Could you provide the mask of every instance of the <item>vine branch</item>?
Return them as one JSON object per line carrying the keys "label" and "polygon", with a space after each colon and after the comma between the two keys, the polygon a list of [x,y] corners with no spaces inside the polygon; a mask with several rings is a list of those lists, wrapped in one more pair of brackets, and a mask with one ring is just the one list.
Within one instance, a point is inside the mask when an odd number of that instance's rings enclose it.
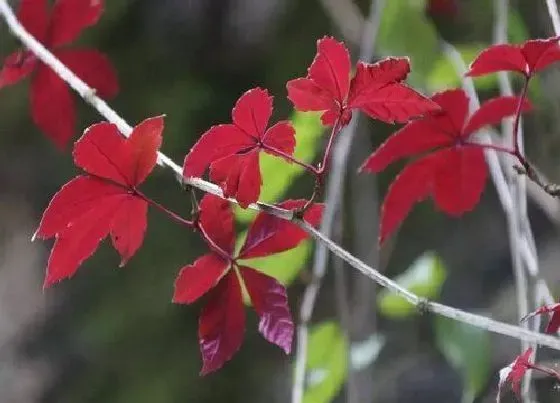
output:
{"label": "vine branch", "polygon": [[[345,261],[352,267],[380,285],[387,288],[392,292],[403,297],[422,312],[430,312],[495,333],[560,350],[560,339],[548,335],[530,331],[480,315],[475,314],[421,298],[407,289],[401,286],[351,254],[306,222],[294,216],[293,212],[264,203],[259,202],[248,206],[253,210],[266,212],[282,219],[291,221],[304,230],[321,245],[325,246],[334,254]],[[32,52],[66,82],[87,102],[91,105],[106,119],[117,126],[124,136],[129,136],[132,130],[131,126],[102,100],[96,96],[95,91],[75,75],[50,52],[25,30],[16,17],[6,0],[0,0],[0,14],[13,34]],[[158,164],[173,171],[181,185],[186,184],[217,196],[224,197],[218,185],[196,178],[182,178],[182,168],[161,152],[158,156]],[[231,203],[237,201],[230,199]]]}

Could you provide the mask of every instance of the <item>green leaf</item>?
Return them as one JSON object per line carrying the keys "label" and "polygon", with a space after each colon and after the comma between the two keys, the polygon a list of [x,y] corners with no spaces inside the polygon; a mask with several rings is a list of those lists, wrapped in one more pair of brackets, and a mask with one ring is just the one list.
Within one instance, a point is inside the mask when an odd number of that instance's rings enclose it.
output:
{"label": "green leaf", "polygon": [[308,343],[309,347],[307,361],[306,388],[303,401],[305,403],[327,403],[332,401],[340,391],[346,379],[348,372],[348,346],[342,331],[336,322],[329,321],[316,325],[311,328]]}
{"label": "green leaf", "polygon": [[[426,252],[421,256],[402,274],[395,279],[397,283],[419,296],[424,298],[433,299],[438,297],[442,286],[446,278],[446,270],[440,259],[432,252]],[[416,313],[416,308],[403,298],[390,292],[384,288],[377,297],[377,301],[380,312],[386,316],[396,318],[403,318]]]}
{"label": "green leaf", "polygon": [[436,60],[440,52],[435,26],[426,18],[424,11],[425,7],[425,0],[389,0],[385,4],[378,36],[378,47],[383,55],[398,55],[411,57],[412,71],[411,80],[417,84],[421,83],[423,77],[430,72],[434,60]]}
{"label": "green leaf", "polygon": [[439,316],[435,318],[435,324],[436,342],[440,350],[447,360],[457,371],[461,373],[464,387],[462,403],[472,403],[478,395],[485,387],[491,374],[490,359],[491,355],[490,346],[490,337],[488,332],[479,328],[460,322]]}
{"label": "green leaf", "polygon": [[[272,203],[278,201],[284,194],[295,179],[304,173],[304,169],[296,164],[291,164],[281,158],[275,157],[265,153],[260,153],[260,165],[263,184],[260,195],[259,200],[265,202]],[[323,133],[323,127],[320,120],[320,114],[316,113],[294,111],[290,120],[296,132],[297,139],[297,143],[294,154],[295,157],[305,162],[312,163],[316,156],[319,143]],[[238,221],[244,223],[250,222],[254,217],[254,212],[237,207],[235,213]]]}
{"label": "green leaf", "polygon": [[[426,82],[427,86],[430,91],[439,91],[453,87],[458,87],[462,84],[461,79],[452,63],[444,53],[436,59],[430,72],[427,76]],[[481,51],[485,49],[486,45],[476,45],[471,44],[467,45],[460,45],[456,47],[458,51],[467,65],[471,63]],[[478,90],[490,90],[498,87],[497,75],[492,74],[484,76],[475,79],[475,85]]]}
{"label": "green leaf", "polygon": [[372,334],[367,339],[351,343],[350,348],[350,360],[351,370],[356,371],[361,371],[373,364],[378,357],[385,344],[386,340],[384,336],[376,334]]}

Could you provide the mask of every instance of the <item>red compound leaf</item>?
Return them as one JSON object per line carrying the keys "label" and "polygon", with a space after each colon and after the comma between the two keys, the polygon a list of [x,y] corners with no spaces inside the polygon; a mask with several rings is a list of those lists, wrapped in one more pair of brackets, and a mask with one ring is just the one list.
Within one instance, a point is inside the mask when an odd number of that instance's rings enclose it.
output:
{"label": "red compound leaf", "polygon": [[551,334],[557,333],[560,328],[560,302],[555,304],[546,306],[542,306],[535,311],[527,315],[520,320],[524,321],[531,317],[538,315],[547,314],[552,314],[545,330],[546,333]]}
{"label": "red compound leaf", "polygon": [[294,325],[289,308],[287,296],[285,287],[273,278],[253,269],[249,267],[241,266],[240,272],[253,305],[260,318],[259,327],[259,331],[267,341],[277,345],[284,350],[286,354],[290,354],[294,331]]}
{"label": "red compound leaf", "polygon": [[509,382],[511,383],[513,391],[519,395],[520,391],[520,385],[523,378],[527,370],[533,368],[533,363],[531,363],[531,359],[533,352],[532,348],[528,348],[524,353],[516,357],[516,359],[508,366],[500,370],[499,389],[500,389],[499,394],[503,385]]}
{"label": "red compound leaf", "polygon": [[553,63],[560,61],[560,48],[558,44],[560,37],[553,37],[546,39],[529,40],[521,45],[511,44],[503,44],[491,46],[480,53],[471,65],[466,75],[476,77],[501,71],[511,71],[518,72],[529,78],[538,72],[544,69]]}
{"label": "red compound leaf", "polygon": [[[238,259],[247,259],[267,256],[294,248],[307,238],[308,234],[297,225],[261,211],[249,228],[246,240],[239,253]],[[323,204],[314,204],[305,212],[304,217],[305,221],[314,226],[318,226],[321,219],[323,208]],[[279,204],[278,207],[290,210],[302,208],[305,204],[305,200],[289,200]]]}
{"label": "red compound leaf", "polygon": [[45,239],[55,237],[56,241],[50,255],[45,282],[45,286],[49,286],[65,278],[72,276],[83,261],[93,254],[101,240],[110,234],[114,246],[121,255],[121,267],[131,258],[141,245],[146,229],[147,202],[136,193],[136,187],[142,183],[155,165],[163,127],[163,119],[158,117],[145,120],[134,129],[129,139],[124,139],[113,124],[101,123],[90,127],[76,144],[74,150],[74,162],[88,174],[75,178],[62,187],[55,195],[45,211],[35,236]]}
{"label": "red compound leaf", "polygon": [[[116,74],[107,58],[102,54],[93,50],[71,50],[57,48],[76,39],[83,29],[96,23],[101,15],[103,7],[103,0],[56,0],[50,14],[47,0],[22,0],[17,14],[24,27],[58,57],[75,73],[103,97],[113,97],[119,90]],[[0,73],[0,87],[14,84],[31,74],[31,111],[34,122],[60,149],[64,148],[74,133],[75,121],[74,104],[68,88],[64,81],[27,51],[18,51],[8,56]]]}
{"label": "red compound leaf", "polygon": [[243,340],[245,328],[245,312],[240,283],[235,271],[229,271],[218,284],[209,294],[209,299],[202,311],[199,321],[199,342],[203,363],[201,375],[205,375],[221,368],[225,362],[231,359],[241,346]]}
{"label": "red compound leaf", "polygon": [[[208,293],[208,303],[204,308],[199,324],[199,337],[203,362],[202,375],[218,369],[235,354],[242,342],[245,323],[245,317],[240,280],[247,291],[260,320],[259,331],[265,339],[283,349],[286,353],[290,352],[293,338],[294,326],[289,309],[285,288],[277,280],[242,264],[238,260],[272,255],[295,247],[307,237],[306,233],[294,224],[262,212],[257,217],[248,232],[247,238],[238,256],[234,256],[234,228],[232,208],[229,202],[213,195],[206,194],[200,204],[199,227],[212,251],[198,259],[192,264],[182,268],[176,280],[173,302],[189,304]],[[304,219],[312,225],[317,226],[320,222],[323,206],[315,203],[305,212]],[[291,200],[280,203],[279,207],[292,210],[302,208],[305,204],[305,200]]]}
{"label": "red compound leaf", "polygon": [[[457,216],[473,209],[480,199],[488,174],[483,152],[483,147],[469,141],[469,137],[484,126],[498,123],[504,118],[515,114],[519,103],[519,98],[511,97],[500,97],[488,101],[468,119],[468,99],[463,90],[450,90],[433,95],[432,101],[439,105],[440,111],[421,120],[411,122],[391,136],[366,160],[361,169],[367,172],[380,172],[388,165],[402,158],[416,156],[421,157],[407,166],[390,187],[382,208],[380,242],[384,241],[401,223],[410,211],[413,205],[431,195],[439,208],[448,214]],[[528,102],[522,102],[521,111],[528,110],[530,106]]]}
{"label": "red compound leaf", "polygon": [[210,166],[210,178],[219,184],[223,191],[225,196],[236,198],[240,205],[245,208],[250,204],[257,201],[259,196],[262,182],[259,163],[259,151],[265,151],[275,156],[275,149],[292,156],[295,145],[295,133],[293,127],[287,122],[280,122],[267,129],[268,123],[272,113],[272,98],[265,89],[256,88],[248,91],[240,97],[232,111],[232,124],[225,124],[214,126],[204,133],[185,158],[183,169],[184,177],[202,176],[206,169]]}
{"label": "red compound leaf", "polygon": [[436,110],[438,106],[417,92],[402,83],[410,71],[408,58],[389,58],[374,64],[358,62],[356,76],[349,80],[351,70],[349,53],[344,44],[330,37],[324,37],[317,42],[317,53],[308,71],[307,77],[292,80],[287,83],[288,97],[297,109],[303,111],[322,111],[322,123],[331,127],[337,120],[343,125],[349,123],[352,109],[359,109],[373,118],[390,123],[407,121],[411,118]]}

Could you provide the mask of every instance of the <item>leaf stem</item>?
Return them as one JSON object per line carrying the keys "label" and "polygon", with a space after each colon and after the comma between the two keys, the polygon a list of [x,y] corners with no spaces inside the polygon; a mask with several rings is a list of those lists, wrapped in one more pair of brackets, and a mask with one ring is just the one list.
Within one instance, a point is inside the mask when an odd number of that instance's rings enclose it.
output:
{"label": "leaf stem", "polygon": [[309,164],[302,161],[287,153],[272,146],[263,143],[262,148],[274,154],[300,166],[314,175],[317,176],[318,172],[317,168]]}
{"label": "leaf stem", "polygon": [[528,368],[534,370],[535,370],[548,375],[560,381],[560,373],[550,368],[542,366],[540,366],[537,364],[533,364],[529,363]]}
{"label": "leaf stem", "polygon": [[519,138],[519,131],[520,119],[523,103],[527,95],[530,80],[531,76],[526,76],[524,82],[524,83],[517,107],[515,117],[513,128],[513,144],[514,150],[516,154],[520,155]]}
{"label": "leaf stem", "polygon": [[338,133],[340,129],[340,122],[342,111],[337,118],[334,125],[333,125],[325,151],[322,162],[318,168],[316,169],[318,174],[322,176],[326,170],[327,165],[330,158],[332,147],[334,143],[334,139]]}
{"label": "leaf stem", "polygon": [[213,241],[206,231],[203,226],[201,226],[199,221],[195,221],[195,227],[200,233],[205,241],[212,250],[218,254],[224,259],[229,261],[234,262],[234,260],[230,254],[224,250],[218,245]]}
{"label": "leaf stem", "polygon": [[173,220],[190,228],[195,228],[194,222],[186,219],[182,217],[178,214],[174,212],[152,199],[147,196],[137,189],[132,189],[132,194],[140,198],[145,201],[149,204],[163,212],[172,218]]}

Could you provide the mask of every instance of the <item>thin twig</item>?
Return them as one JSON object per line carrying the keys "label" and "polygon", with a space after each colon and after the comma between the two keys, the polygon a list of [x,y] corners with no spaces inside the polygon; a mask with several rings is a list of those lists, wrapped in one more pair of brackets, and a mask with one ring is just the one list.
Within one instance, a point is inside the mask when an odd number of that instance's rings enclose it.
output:
{"label": "thin twig", "polygon": [[[380,285],[401,296],[423,312],[431,312],[495,333],[521,340],[537,343],[560,351],[560,339],[544,334],[528,331],[517,326],[493,320],[484,316],[470,313],[451,307],[423,299],[383,275],[376,270],[342,248],[305,221],[295,218],[293,212],[263,203],[256,203],[249,206],[253,210],[266,212],[279,218],[291,221],[300,227],[320,244],[325,246],[334,254],[345,261],[352,267]],[[101,101],[104,107],[96,108],[104,118],[115,124],[120,123],[123,128],[130,127],[124,120],[99,99],[94,100],[90,98],[96,98],[94,92],[82,81],[71,72],[47,50],[34,39],[21,25],[17,20],[6,0],[0,0],[0,14],[7,24],[13,34],[32,52],[44,63],[49,65],[65,81],[74,89],[81,88],[83,94],[90,97],[89,102],[99,106]],[[208,193],[223,197],[217,185],[197,178],[189,178],[186,182],[190,185]],[[177,166],[180,173],[180,167],[175,164],[168,165],[169,158],[160,153],[162,165],[172,167]]]}
{"label": "thin twig", "polygon": [[501,322],[479,315],[466,312],[465,311],[427,300],[418,296],[382,274],[345,250],[341,248],[330,239],[325,237],[316,229],[306,222],[299,220],[295,221],[304,228],[318,243],[323,244],[337,256],[345,261],[352,267],[357,270],[383,287],[387,288],[392,292],[402,297],[421,312],[430,312],[480,328],[491,332],[508,336],[529,342],[537,342],[539,345],[546,346],[556,349],[560,349],[560,339],[552,336],[534,332],[515,326]]}
{"label": "thin twig", "polygon": [[[521,252],[521,245],[524,239],[523,228],[523,221],[528,220],[526,206],[526,181],[524,176],[513,173],[510,167],[510,176],[514,180],[509,183],[509,189],[513,203],[513,211],[507,215],[510,250],[515,282],[518,318],[525,317],[529,311],[529,292],[528,281]],[[512,144],[516,155],[520,155],[524,148],[523,126],[521,119],[521,107],[528,90],[529,79],[526,77],[521,96],[513,123],[506,121],[502,124],[502,130],[507,143]],[[495,13],[494,44],[508,43],[507,33],[508,29],[509,0],[494,0],[494,7]],[[498,76],[501,96],[513,96],[514,92],[507,73],[501,71]],[[531,371],[527,371],[524,377],[521,396],[523,401],[529,401],[531,394]],[[535,350],[535,346],[522,341],[520,347],[521,353],[531,347]],[[529,237],[534,238],[529,223]],[[523,322],[522,326],[528,329],[530,324]]]}
{"label": "thin twig", "polygon": [[554,31],[557,36],[560,35],[560,14],[556,0],[546,0],[546,3],[549,15],[550,16]]}
{"label": "thin twig", "polygon": [[[294,379],[292,391],[292,403],[302,403],[305,387],[305,379],[308,345],[308,328],[323,278],[326,272],[328,260],[328,254],[327,247],[319,242],[316,247],[312,271],[312,279],[304,292],[300,310],[297,338]],[[348,156],[359,118],[359,114],[355,114],[345,130],[338,137],[335,147],[328,179],[325,201],[325,208],[321,224],[321,233],[329,237],[332,231],[336,213],[339,208],[344,186]],[[364,26],[360,48],[360,59],[367,62],[373,58],[374,46],[385,0],[371,0],[369,16]],[[321,168],[327,164],[326,159]],[[334,134],[329,140],[330,145]],[[333,129],[333,134],[336,127],[337,123]]]}
{"label": "thin twig", "polygon": [[357,5],[351,0],[320,0],[321,5],[334,24],[338,29],[344,38],[349,42],[353,44],[358,44],[363,31],[364,19]]}

